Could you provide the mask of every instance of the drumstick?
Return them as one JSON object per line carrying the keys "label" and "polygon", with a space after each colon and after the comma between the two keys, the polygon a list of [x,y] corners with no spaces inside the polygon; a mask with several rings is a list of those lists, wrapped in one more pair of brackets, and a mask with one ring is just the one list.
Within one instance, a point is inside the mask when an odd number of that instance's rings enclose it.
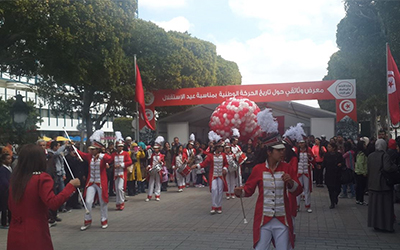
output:
{"label": "drumstick", "polygon": [[[247,224],[248,222],[246,218],[244,207],[243,201],[242,199],[242,195],[240,195],[240,199],[242,210],[243,215],[244,219],[244,224]],[[242,185],[242,178],[241,171],[241,167],[239,164],[238,171],[238,183],[240,188]]]}
{"label": "drumstick", "polygon": [[78,157],[81,162],[83,162],[83,160],[79,153],[78,152],[75,146],[73,145],[71,140],[64,126],[63,129],[68,139],[71,143],[71,145]]}
{"label": "drumstick", "polygon": [[[84,200],[81,192],[79,188],[77,188],[77,190],[79,194],[81,200],[84,206],[86,211],[85,213],[88,214],[91,212],[88,209]],[[66,159],[63,153],[61,154],[65,162],[70,173],[72,178],[75,179],[75,178],[69,165],[69,164]]]}

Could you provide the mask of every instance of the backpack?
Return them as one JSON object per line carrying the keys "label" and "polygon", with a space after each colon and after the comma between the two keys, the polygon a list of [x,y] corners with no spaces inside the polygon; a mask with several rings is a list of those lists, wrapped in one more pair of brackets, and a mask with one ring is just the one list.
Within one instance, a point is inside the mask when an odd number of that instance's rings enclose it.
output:
{"label": "backpack", "polygon": [[380,170],[382,176],[385,180],[387,185],[390,187],[392,187],[397,184],[400,184],[400,170],[399,166],[397,166],[397,170],[393,172],[389,172],[384,170],[383,167],[383,158],[384,154],[382,154],[381,163],[382,166]]}

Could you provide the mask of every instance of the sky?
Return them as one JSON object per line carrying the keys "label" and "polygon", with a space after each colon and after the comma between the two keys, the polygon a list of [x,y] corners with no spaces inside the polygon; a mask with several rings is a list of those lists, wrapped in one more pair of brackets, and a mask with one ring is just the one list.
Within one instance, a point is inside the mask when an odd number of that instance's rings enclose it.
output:
{"label": "sky", "polygon": [[[216,45],[218,54],[227,60],[237,62],[242,78],[242,84],[257,84],[280,83],[311,81],[320,81],[327,73],[327,66],[330,56],[338,50],[336,43],[336,26],[345,15],[344,6],[342,0],[221,0],[139,0],[139,18],[153,22],[167,31],[171,30],[190,33],[194,37],[211,42]],[[316,100],[300,102],[311,106],[319,107]]]}

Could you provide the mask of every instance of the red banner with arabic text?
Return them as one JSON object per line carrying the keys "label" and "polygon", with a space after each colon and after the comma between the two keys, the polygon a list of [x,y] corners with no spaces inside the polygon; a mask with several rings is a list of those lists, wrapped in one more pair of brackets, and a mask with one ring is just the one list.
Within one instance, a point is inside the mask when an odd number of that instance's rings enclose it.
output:
{"label": "red banner with arabic text", "polygon": [[[214,86],[215,87],[187,88],[171,90],[159,90],[146,94],[146,113],[150,122],[153,124],[154,120],[154,108],[164,106],[196,105],[203,104],[218,104],[232,97],[245,97],[255,102],[272,102],[302,100],[311,100],[315,99],[320,100],[337,100],[337,122],[346,116],[348,116],[356,121],[357,117],[355,105],[356,91],[355,79],[347,79],[343,80],[318,81],[306,82],[289,83],[271,84],[249,85]],[[343,102],[344,99],[351,102]],[[341,102],[342,106],[338,106]]]}

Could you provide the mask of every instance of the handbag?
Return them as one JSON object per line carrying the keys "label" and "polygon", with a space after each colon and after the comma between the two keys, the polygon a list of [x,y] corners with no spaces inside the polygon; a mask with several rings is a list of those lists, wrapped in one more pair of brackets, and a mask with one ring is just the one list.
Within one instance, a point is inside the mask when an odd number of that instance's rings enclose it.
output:
{"label": "handbag", "polygon": [[343,167],[341,172],[341,176],[340,181],[342,185],[353,183],[354,179],[354,171],[352,169],[345,167]]}
{"label": "handbag", "polygon": [[133,164],[127,167],[127,172],[131,174],[132,172],[133,174],[133,169],[134,165]]}
{"label": "handbag", "polygon": [[381,161],[381,166],[380,171],[382,176],[385,180],[387,185],[390,187],[392,187],[397,184],[400,184],[400,171],[399,166],[397,166],[397,170],[393,172],[389,172],[384,170],[383,167],[383,158],[384,154],[382,154]]}
{"label": "handbag", "polygon": [[340,181],[342,185],[344,185],[349,184],[354,182],[355,178],[355,173],[353,169],[352,162],[352,156],[351,152],[349,156],[350,158],[350,168],[347,168],[347,166],[342,167],[341,176]]}

